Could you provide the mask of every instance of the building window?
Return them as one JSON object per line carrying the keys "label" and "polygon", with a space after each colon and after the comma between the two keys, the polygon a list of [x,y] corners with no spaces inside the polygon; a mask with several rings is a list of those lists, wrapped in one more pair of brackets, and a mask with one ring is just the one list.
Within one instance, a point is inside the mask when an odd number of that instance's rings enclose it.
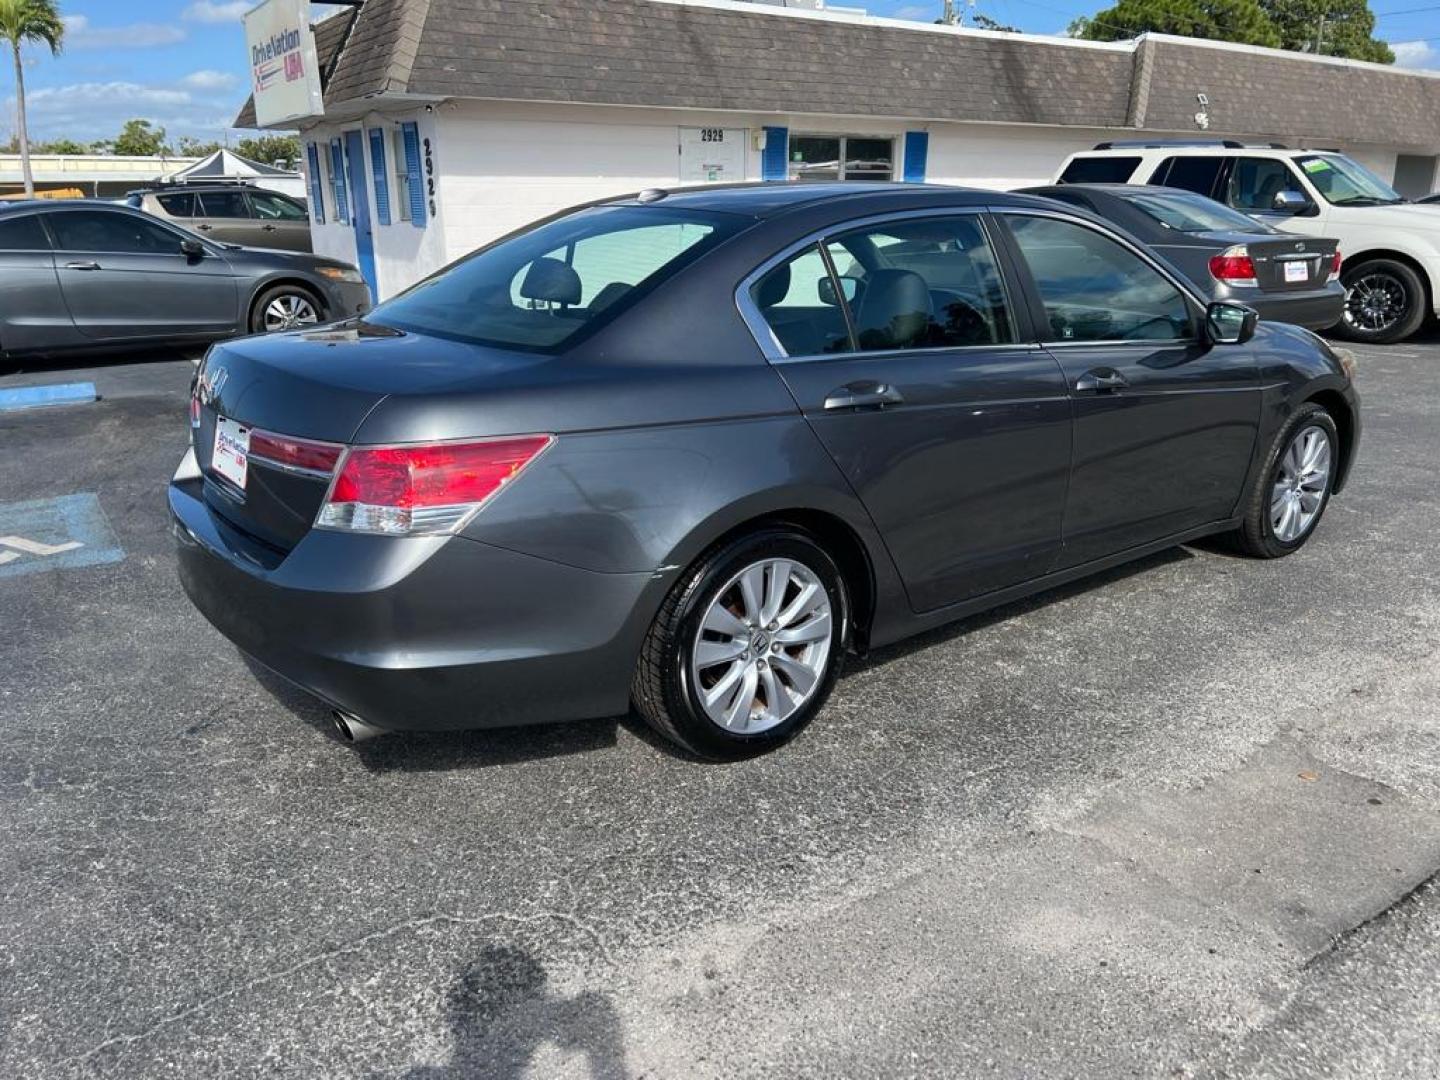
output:
{"label": "building window", "polygon": [[806,135],[791,135],[789,143],[789,179],[803,181],[871,180],[876,181],[890,181],[894,174],[894,139],[863,136]]}
{"label": "building window", "polygon": [[397,127],[391,133],[391,159],[394,179],[393,187],[395,194],[392,200],[392,212],[396,221],[412,221],[410,184],[405,149],[403,128]]}

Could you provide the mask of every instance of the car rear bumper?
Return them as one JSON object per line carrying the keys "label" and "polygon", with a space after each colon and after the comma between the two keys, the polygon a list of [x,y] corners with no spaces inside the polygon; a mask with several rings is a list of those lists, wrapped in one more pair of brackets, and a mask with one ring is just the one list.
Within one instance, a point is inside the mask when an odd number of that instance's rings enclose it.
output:
{"label": "car rear bumper", "polygon": [[397,538],[313,530],[272,570],[246,558],[247,541],[203,503],[199,481],[176,480],[168,490],[182,586],[203,615],[247,655],[332,705],[382,729],[443,730],[491,727],[623,714],[627,709],[630,679],[648,621],[642,599],[659,584],[653,574],[598,574],[461,537]]}
{"label": "car rear bumper", "polygon": [[1236,299],[1256,309],[1263,320],[1298,325],[1311,330],[1326,330],[1340,323],[1343,312],[1345,291],[1339,281],[1330,283],[1322,289],[1308,290],[1303,292],[1262,294],[1249,299],[1238,297]]}

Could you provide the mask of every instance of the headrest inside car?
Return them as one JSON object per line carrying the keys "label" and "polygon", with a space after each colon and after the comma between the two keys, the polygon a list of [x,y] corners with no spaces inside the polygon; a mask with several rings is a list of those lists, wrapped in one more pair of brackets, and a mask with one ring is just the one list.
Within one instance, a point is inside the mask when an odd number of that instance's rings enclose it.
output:
{"label": "headrest inside car", "polygon": [[579,304],[582,294],[582,286],[579,276],[571,266],[561,260],[549,257],[540,257],[532,262],[520,286],[520,296],[526,299],[569,305]]}
{"label": "headrest inside car", "polygon": [[763,308],[772,307],[781,302],[789,292],[791,281],[791,270],[788,262],[769,272],[759,283],[756,294],[756,303]]}
{"label": "headrest inside car", "polygon": [[904,270],[887,269],[876,271],[870,275],[857,312],[856,325],[860,346],[865,349],[903,348],[915,345],[926,332],[931,319],[930,294],[925,280],[918,274]]}

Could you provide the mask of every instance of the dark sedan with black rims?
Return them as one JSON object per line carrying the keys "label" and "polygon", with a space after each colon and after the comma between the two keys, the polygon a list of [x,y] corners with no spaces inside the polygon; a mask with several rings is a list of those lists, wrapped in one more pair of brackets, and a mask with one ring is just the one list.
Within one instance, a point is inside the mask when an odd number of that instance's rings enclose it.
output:
{"label": "dark sedan with black rims", "polygon": [[1346,293],[1339,279],[1342,257],[1336,240],[1303,237],[1280,231],[1205,196],[1173,188],[1115,184],[1068,184],[1024,189],[1022,193],[1056,199],[1099,215],[1140,240],[1187,276],[1212,299],[1238,301],[1256,309],[1265,320],[1290,323],[1318,331],[1332,328],[1342,320]]}
{"label": "dark sedan with black rims", "polygon": [[844,657],[1197,537],[1221,533],[1254,557],[1286,556],[1307,542],[1354,461],[1361,420],[1347,362],[1307,330],[1259,322],[1250,308],[1208,300],[1152,253],[1093,216],[1022,196],[918,185],[775,185],[646,192],[557,215],[452,265],[358,320],[214,346],[196,377],[191,416],[192,446],[168,490],[182,582],[192,601],[240,649],[330,704],[339,733],[354,740],[388,729],[458,729],[622,714],[632,707],[663,734],[700,755],[725,759],[776,747],[809,723],[834,687]]}
{"label": "dark sedan with black rims", "polygon": [[202,344],[226,337],[288,329],[366,313],[372,304],[369,289],[357,269],[349,264],[315,255],[217,243],[133,209],[104,202],[32,200],[0,205],[0,356],[43,355],[157,344]]}

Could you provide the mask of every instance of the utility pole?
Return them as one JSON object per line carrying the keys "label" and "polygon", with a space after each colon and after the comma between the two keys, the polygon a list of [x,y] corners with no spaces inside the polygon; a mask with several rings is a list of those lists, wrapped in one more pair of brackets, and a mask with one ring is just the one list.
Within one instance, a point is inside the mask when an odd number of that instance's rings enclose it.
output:
{"label": "utility pole", "polygon": [[1323,53],[1324,36],[1326,24],[1326,16],[1323,12],[1319,17],[1314,50],[1315,55],[1319,55]]}
{"label": "utility pole", "polygon": [[954,0],[943,0],[942,18],[941,22],[945,25],[955,26],[958,20],[956,13]]}

